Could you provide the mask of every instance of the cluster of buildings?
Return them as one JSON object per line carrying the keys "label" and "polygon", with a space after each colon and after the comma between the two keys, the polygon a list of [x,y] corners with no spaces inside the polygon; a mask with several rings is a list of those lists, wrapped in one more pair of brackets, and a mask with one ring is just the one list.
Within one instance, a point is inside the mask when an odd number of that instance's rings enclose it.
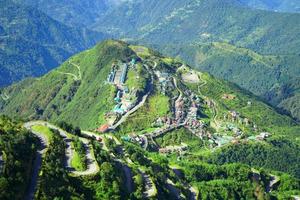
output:
{"label": "cluster of buildings", "polygon": [[176,120],[173,118],[165,116],[166,117],[159,117],[152,125],[155,127],[170,126],[173,124],[174,125],[176,124]]}
{"label": "cluster of buildings", "polygon": [[183,142],[181,146],[168,146],[164,148],[160,148],[159,151],[159,153],[166,154],[178,152],[180,153],[188,150],[188,146],[187,144],[183,144]]}
{"label": "cluster of buildings", "polygon": [[191,99],[192,102],[186,117],[185,126],[185,127],[195,135],[198,137],[202,138],[205,133],[204,126],[205,128],[205,124],[197,119],[198,113],[198,109],[200,105],[200,101],[194,100],[192,94]]}
{"label": "cluster of buildings", "polygon": [[115,99],[114,97],[114,100],[116,104],[113,110],[113,114],[114,113],[121,115],[122,115],[130,110],[134,107],[136,103],[134,99],[136,99],[137,92],[134,90],[133,89],[130,93],[129,90],[126,86],[122,88],[124,90],[118,89]]}
{"label": "cluster of buildings", "polygon": [[247,139],[252,140],[258,140],[263,141],[270,137],[271,135],[271,133],[267,132],[263,132],[258,135],[256,136],[251,136]]}
{"label": "cluster of buildings", "polygon": [[159,91],[164,95],[166,95],[168,88],[172,88],[172,89],[174,88],[172,83],[170,74],[166,72],[155,71],[155,73],[158,79],[158,86],[157,86]]}
{"label": "cluster of buildings", "polygon": [[226,113],[224,116],[224,120],[231,120],[233,122],[237,122],[243,124],[247,126],[249,126],[253,123],[247,118],[245,118],[241,116],[238,112],[234,111],[229,111],[227,115]]}
{"label": "cluster of buildings", "polygon": [[226,129],[224,130],[231,131],[236,135],[234,136],[239,136],[243,134],[243,133],[240,128],[237,127],[233,124],[227,124]]}
{"label": "cluster of buildings", "polygon": [[233,100],[237,97],[235,95],[231,94],[223,94],[222,99],[227,100]]}
{"label": "cluster of buildings", "polygon": [[108,74],[107,81],[108,83],[115,84],[119,87],[120,87],[125,84],[127,74],[130,67],[134,67],[136,62],[136,60],[134,59],[132,59],[131,62],[127,63],[117,63],[119,64],[113,63],[112,65],[110,73]]}
{"label": "cluster of buildings", "polygon": [[[246,126],[250,127],[254,130],[252,131],[257,131],[257,127],[255,123],[254,123],[249,119],[241,116],[238,112],[234,111],[229,111],[228,113],[224,115],[224,120],[231,120],[229,121],[234,122],[245,125]],[[240,135],[238,130],[234,129],[236,128],[230,128],[229,126],[229,129],[234,131],[234,133],[238,134],[236,135]]]}
{"label": "cluster of buildings", "polygon": [[148,140],[144,135],[140,135],[132,134],[131,135],[123,136],[121,138],[123,141],[136,143],[140,145],[146,149],[148,144]]}
{"label": "cluster of buildings", "polygon": [[185,107],[185,102],[183,98],[181,97],[179,97],[175,102],[175,119],[177,122],[178,123],[182,123],[184,121],[186,113],[185,112],[184,105]]}
{"label": "cluster of buildings", "polygon": [[108,83],[116,85],[117,89],[117,91],[116,95],[114,99],[115,105],[112,111],[105,114],[105,118],[107,122],[107,124],[105,124],[98,128],[97,131],[103,133],[108,131],[110,127],[111,126],[123,115],[130,110],[136,105],[136,99],[137,91],[133,90],[129,91],[128,87],[126,86],[125,85],[127,74],[130,66],[133,67],[136,61],[133,58],[132,60],[128,65],[127,63],[117,64],[113,63],[111,69],[110,73],[108,74],[107,81]]}

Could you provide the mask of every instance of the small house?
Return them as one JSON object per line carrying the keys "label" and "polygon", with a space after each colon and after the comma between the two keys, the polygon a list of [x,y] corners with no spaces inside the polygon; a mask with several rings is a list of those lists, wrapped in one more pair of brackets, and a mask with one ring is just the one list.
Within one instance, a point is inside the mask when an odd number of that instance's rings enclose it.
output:
{"label": "small house", "polygon": [[103,125],[96,130],[101,133],[105,133],[108,132],[109,128],[109,125],[107,124],[105,124]]}

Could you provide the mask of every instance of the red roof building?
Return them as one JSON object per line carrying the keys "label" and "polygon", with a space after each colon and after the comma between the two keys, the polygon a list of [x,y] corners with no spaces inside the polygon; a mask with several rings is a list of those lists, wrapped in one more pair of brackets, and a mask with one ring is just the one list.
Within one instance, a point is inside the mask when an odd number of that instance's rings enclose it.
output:
{"label": "red roof building", "polygon": [[107,124],[105,124],[103,125],[97,129],[98,132],[105,133],[109,130],[109,125]]}

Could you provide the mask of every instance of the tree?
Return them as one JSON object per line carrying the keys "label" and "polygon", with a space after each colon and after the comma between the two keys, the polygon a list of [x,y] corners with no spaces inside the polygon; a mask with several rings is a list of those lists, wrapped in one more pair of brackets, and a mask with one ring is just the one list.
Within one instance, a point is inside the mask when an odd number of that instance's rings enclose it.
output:
{"label": "tree", "polygon": [[79,127],[75,127],[74,132],[75,135],[77,136],[81,136],[81,129]]}

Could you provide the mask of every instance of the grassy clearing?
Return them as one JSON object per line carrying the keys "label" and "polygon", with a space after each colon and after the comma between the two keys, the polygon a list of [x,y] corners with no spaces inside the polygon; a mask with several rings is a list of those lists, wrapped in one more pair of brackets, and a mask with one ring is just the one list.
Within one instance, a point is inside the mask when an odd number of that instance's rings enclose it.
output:
{"label": "grassy clearing", "polygon": [[167,64],[172,65],[174,63],[174,59],[169,57],[165,57],[161,59],[163,60],[162,61],[166,63]]}
{"label": "grassy clearing", "polygon": [[155,142],[162,147],[178,145],[180,145],[183,143],[188,144],[189,147],[191,151],[197,151],[203,146],[203,142],[193,135],[187,130],[184,128],[180,128],[182,129],[175,130],[166,134],[161,137],[155,138]]}
{"label": "grassy clearing", "polygon": [[156,96],[152,96],[149,100],[149,111],[155,113],[156,113],[157,116],[163,116],[168,114],[170,110],[169,99],[169,97],[162,95],[154,95]]}
{"label": "grassy clearing", "polygon": [[42,134],[46,136],[48,140],[48,141],[50,144],[53,139],[53,133],[48,127],[41,125],[36,125],[32,127],[32,131],[33,130]]}
{"label": "grassy clearing", "polygon": [[84,171],[85,169],[85,167],[82,161],[82,160],[79,155],[76,151],[74,151],[73,158],[71,162],[71,166],[74,168],[76,169],[74,170],[80,171]]}
{"label": "grassy clearing", "polygon": [[139,57],[146,57],[151,55],[149,49],[145,47],[141,46],[131,46],[133,45],[129,46]]}
{"label": "grassy clearing", "polygon": [[136,74],[134,70],[130,69],[128,72],[127,77],[128,77],[125,84],[126,84],[129,89],[131,89],[135,87],[136,87],[137,83],[137,81]]}
{"label": "grassy clearing", "polygon": [[119,132],[122,134],[127,134],[131,132],[138,132],[152,128],[152,123],[159,117],[161,117],[169,114],[170,110],[169,99],[170,98],[162,95],[155,95],[148,98],[150,99],[145,103],[146,104],[142,107],[136,112],[130,116],[128,118],[125,123],[120,126],[120,128]]}

